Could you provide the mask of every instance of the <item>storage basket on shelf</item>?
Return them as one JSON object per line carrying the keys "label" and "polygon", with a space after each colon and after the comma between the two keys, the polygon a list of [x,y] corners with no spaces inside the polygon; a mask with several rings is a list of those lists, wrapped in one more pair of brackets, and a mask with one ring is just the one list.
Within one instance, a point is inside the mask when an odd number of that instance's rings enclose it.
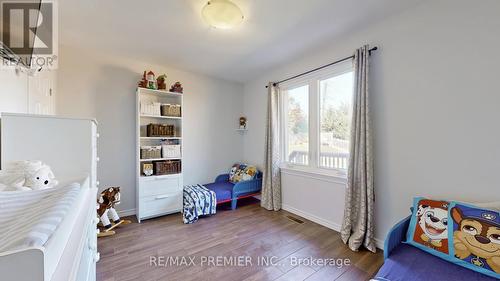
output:
{"label": "storage basket on shelf", "polygon": [[161,103],[157,102],[148,101],[144,101],[140,103],[140,111],[141,115],[161,116]]}
{"label": "storage basket on shelf", "polygon": [[154,166],[154,174],[156,175],[160,175],[177,174],[181,172],[181,164],[180,160],[168,160],[166,161],[157,161],[153,162]]}
{"label": "storage basket on shelf", "polygon": [[181,156],[181,145],[179,144],[163,144],[162,147],[162,154],[163,158],[180,158]]}
{"label": "storage basket on shelf", "polygon": [[141,159],[157,159],[162,157],[162,155],[161,150],[162,152],[162,147],[160,146],[141,146]]}
{"label": "storage basket on shelf", "polygon": [[160,124],[156,124],[150,123],[152,124],[147,125],[147,136],[150,137],[174,137],[175,135],[175,126],[173,125]]}
{"label": "storage basket on shelf", "polygon": [[162,116],[177,117],[181,117],[181,106],[176,104],[162,104],[161,107],[161,114]]}

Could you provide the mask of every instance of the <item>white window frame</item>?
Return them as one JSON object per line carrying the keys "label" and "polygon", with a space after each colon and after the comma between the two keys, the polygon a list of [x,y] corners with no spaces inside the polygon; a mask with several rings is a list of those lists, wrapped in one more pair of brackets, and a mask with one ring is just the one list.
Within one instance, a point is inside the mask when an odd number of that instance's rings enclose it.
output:
{"label": "white window frame", "polygon": [[[348,176],[345,170],[325,167],[320,167],[320,120],[320,81],[349,72],[354,71],[351,60],[334,65],[324,69],[286,82],[280,84],[281,93],[280,98],[280,119],[282,123],[280,126],[281,144],[280,151],[284,158],[281,167],[287,170],[295,170],[301,172],[338,177],[344,179]],[[309,153],[308,165],[294,163],[288,162],[288,147],[287,128],[288,98],[287,91],[305,85],[309,86],[308,116],[309,120]]]}

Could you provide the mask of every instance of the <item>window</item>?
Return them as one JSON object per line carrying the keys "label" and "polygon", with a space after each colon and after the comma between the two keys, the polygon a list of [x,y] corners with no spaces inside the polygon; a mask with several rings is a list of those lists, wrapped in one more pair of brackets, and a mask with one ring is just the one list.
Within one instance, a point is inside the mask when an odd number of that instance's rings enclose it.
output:
{"label": "window", "polygon": [[291,166],[304,166],[316,169],[336,170],[344,174],[347,169],[349,154],[349,147],[354,78],[352,66],[350,62],[323,70],[296,81],[282,85],[282,96],[283,132],[282,149],[286,157],[285,161]]}
{"label": "window", "polygon": [[353,73],[352,71],[319,81],[320,91],[319,93],[320,97],[319,103],[320,109],[320,126],[319,167],[328,168],[333,168],[346,170],[349,156],[349,148],[350,130],[352,110],[353,80]]}
{"label": "window", "polygon": [[286,150],[287,160],[291,163],[303,165],[309,165],[309,88],[308,84],[303,86],[297,87],[287,90],[286,101],[286,133],[287,137],[286,142]]}

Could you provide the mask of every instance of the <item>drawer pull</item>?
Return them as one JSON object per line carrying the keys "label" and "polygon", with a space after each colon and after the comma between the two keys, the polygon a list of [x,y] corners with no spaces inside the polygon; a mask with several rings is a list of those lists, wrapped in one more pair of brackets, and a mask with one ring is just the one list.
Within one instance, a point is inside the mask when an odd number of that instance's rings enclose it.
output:
{"label": "drawer pull", "polygon": [[168,198],[171,196],[169,195],[159,195],[161,196],[157,196],[156,195],[155,200],[159,200]]}

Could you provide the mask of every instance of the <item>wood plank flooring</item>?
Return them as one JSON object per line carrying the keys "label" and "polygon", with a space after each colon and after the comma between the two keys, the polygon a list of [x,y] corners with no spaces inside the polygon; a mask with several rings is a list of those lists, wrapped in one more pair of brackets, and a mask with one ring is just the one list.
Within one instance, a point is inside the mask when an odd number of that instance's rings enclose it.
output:
{"label": "wood plank flooring", "polygon": [[[214,216],[203,218],[191,225],[184,225],[180,214],[171,215],[132,224],[116,229],[117,234],[111,237],[99,238],[98,247],[102,259],[97,264],[97,281],[162,280],[203,280],[254,281],[273,280],[281,281],[292,280],[323,281],[327,280],[350,281],[358,281],[369,280],[383,263],[382,253],[373,254],[367,251],[353,252],[341,242],[339,233],[284,211],[273,212],[263,209],[254,198],[245,199],[233,212],[223,205]],[[319,264],[317,259],[326,259],[324,263],[330,263],[334,259],[349,259],[350,265],[338,266]],[[288,216],[299,218],[303,223],[292,220]],[[220,258],[220,263],[214,261],[217,257],[226,257],[226,261]],[[171,264],[176,256],[180,265]],[[240,255],[242,260],[247,259],[247,262],[236,262]],[[187,265],[192,258],[195,265]],[[262,259],[270,264],[275,266],[266,266]],[[315,259],[316,263],[311,265],[311,258]],[[183,256],[186,263],[181,264]],[[225,263],[228,266],[217,266]]]}

